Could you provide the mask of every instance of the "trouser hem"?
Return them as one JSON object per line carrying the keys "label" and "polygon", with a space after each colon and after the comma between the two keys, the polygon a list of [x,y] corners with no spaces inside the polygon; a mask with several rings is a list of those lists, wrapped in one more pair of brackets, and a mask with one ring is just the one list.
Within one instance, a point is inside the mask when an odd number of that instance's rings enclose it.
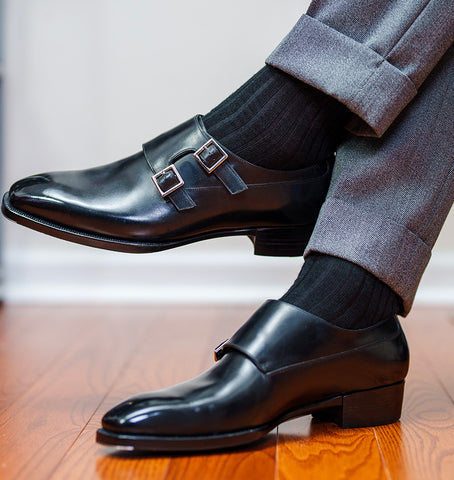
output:
{"label": "trouser hem", "polygon": [[312,235],[305,252],[305,257],[314,252],[326,254],[342,258],[359,265],[377,277],[397,293],[402,298],[403,308],[402,315],[407,315],[411,309],[416,291],[423,273],[430,259],[431,249],[420,237],[403,225],[397,223],[391,219],[380,215],[375,211],[370,211],[360,208],[334,197],[329,197],[322,208]]}
{"label": "trouser hem", "polygon": [[381,136],[405,107],[417,93],[417,89],[411,79],[382,56],[367,46],[343,34],[312,17],[304,14],[291,31],[265,61],[269,64],[332,96],[347,106],[357,116],[348,124],[348,129],[357,135],[366,136]]}

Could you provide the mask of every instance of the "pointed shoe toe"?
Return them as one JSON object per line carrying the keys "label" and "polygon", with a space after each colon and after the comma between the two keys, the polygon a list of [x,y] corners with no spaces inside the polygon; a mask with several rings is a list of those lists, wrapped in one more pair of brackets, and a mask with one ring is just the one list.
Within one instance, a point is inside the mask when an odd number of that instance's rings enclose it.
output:
{"label": "pointed shoe toe", "polygon": [[248,236],[254,243],[254,253],[259,255],[298,256],[303,254],[328,188],[333,158],[328,158],[324,164],[293,171],[272,170],[254,165],[235,155],[208,134],[201,116],[197,116],[143,145],[142,151],[125,159],[103,166],[84,170],[47,173],[26,178],[13,185],[3,198],[2,211],[9,219],[37,231],[73,242],[105,249],[135,253],[160,251],[206,239],[237,235]]}
{"label": "pointed shoe toe", "polygon": [[11,205],[12,205],[16,208],[25,210],[32,209],[34,204],[42,201],[46,201],[46,190],[51,182],[50,176],[45,174],[34,175],[15,182],[11,187],[8,194]]}
{"label": "pointed shoe toe", "polygon": [[281,423],[292,418],[310,414],[322,420],[334,422],[344,428],[375,426],[399,421],[402,406],[404,381],[408,368],[408,349],[406,340],[397,318],[392,317],[372,327],[360,330],[346,330],[328,323],[322,319],[282,301],[268,301],[229,339],[215,349],[216,363],[204,373],[188,381],[160,391],[145,393],[131,398],[106,413],[96,439],[101,443],[129,449],[157,451],[186,451],[207,450],[239,446],[258,440]]}

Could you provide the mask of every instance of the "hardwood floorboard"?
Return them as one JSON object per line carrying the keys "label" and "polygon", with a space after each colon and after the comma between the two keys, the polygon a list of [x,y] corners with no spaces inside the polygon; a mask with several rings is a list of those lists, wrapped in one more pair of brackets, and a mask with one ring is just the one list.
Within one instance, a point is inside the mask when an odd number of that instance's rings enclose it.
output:
{"label": "hardwood floorboard", "polygon": [[203,455],[196,455],[184,457],[173,457],[165,478],[167,480],[229,480],[233,479],[237,480],[252,480],[250,479],[270,480],[274,479],[275,473],[275,463],[277,438],[275,434],[270,434],[264,440],[252,447],[245,449],[239,449],[232,451],[227,455],[223,453]]}
{"label": "hardwood floorboard", "polygon": [[411,368],[407,382],[402,422],[384,427],[343,430],[332,424],[315,421],[309,416],[285,423],[256,445],[227,452],[191,455],[144,455],[118,452],[95,444],[95,432],[105,411],[128,396],[144,391],[162,388],[192,377],[211,365],[213,347],[228,337],[248,318],[254,307],[45,307],[8,307],[0,312],[0,478],[36,480],[147,479],[158,480],[253,479],[270,480],[317,479],[442,480],[454,478],[454,369],[452,365],[454,337],[453,311],[445,309],[416,309],[404,323],[411,350]]}
{"label": "hardwood floorboard", "polygon": [[418,309],[412,316],[411,321],[413,334],[418,340],[421,350],[421,355],[430,366],[432,371],[448,394],[454,403],[454,314],[454,310],[432,309]]}
{"label": "hardwood floorboard", "polygon": [[63,308],[31,307],[17,307],[13,310],[6,308],[0,310],[0,414],[9,407],[51,367],[71,344],[81,330],[88,327],[87,319],[80,318],[80,315],[76,309],[71,309],[69,315],[73,316],[72,321],[61,321],[68,316],[68,311]]}
{"label": "hardwood floorboard", "polygon": [[[273,480],[275,472],[276,438],[275,433],[271,433],[261,442],[251,448],[241,449],[230,451],[228,455],[221,453],[200,454],[189,456],[176,456],[171,459],[165,480],[230,480],[234,478],[238,480],[257,478],[264,480]],[[230,308],[224,310],[216,328],[216,341],[209,347],[210,357],[205,360],[204,369],[213,364],[213,348],[231,335],[243,323],[247,320],[254,309],[246,307]]]}
{"label": "hardwood floorboard", "polygon": [[82,308],[79,315],[60,321],[81,324],[78,332],[65,346],[64,352],[38,380],[6,410],[0,416],[0,432],[3,441],[0,447],[0,458],[8,458],[2,465],[2,475],[6,478],[41,480],[48,477],[65,453],[72,445],[104,397],[114,378],[134,349],[144,330],[148,325],[147,319],[143,318],[134,322],[134,328],[129,329],[128,335],[124,335],[125,318],[130,312],[104,310],[100,317],[96,317],[96,310],[85,310],[85,316]]}
{"label": "hardwood floorboard", "polygon": [[[179,470],[185,471],[185,478],[190,478],[194,471],[199,471],[195,457],[170,457],[151,455],[146,457],[127,454],[119,454],[113,449],[105,448],[94,444],[95,433],[100,424],[103,413],[122,400],[139,392],[163,388],[195,376],[213,362],[213,348],[223,340],[241,324],[243,312],[249,313],[252,308],[230,309],[223,309],[208,307],[173,307],[165,309],[165,313],[149,320],[149,328],[145,335],[147,339],[136,351],[130,361],[113,386],[72,448],[55,471],[52,478],[90,479],[95,478],[127,478],[131,476],[139,480],[143,478],[163,479]],[[225,455],[220,459],[225,462]]]}
{"label": "hardwood floorboard", "polygon": [[359,479],[378,480],[387,479],[379,448],[375,436],[373,428],[349,429],[342,429],[331,423],[323,423],[313,420],[310,415],[281,425],[278,429],[279,435],[277,465],[277,480],[291,480],[300,478],[322,480]]}
{"label": "hardwood floorboard", "polygon": [[[454,405],[451,398],[442,384],[436,370],[446,373],[452,366],[452,354],[446,357],[446,345],[453,345],[454,335],[454,328],[446,324],[446,312],[430,310],[430,314],[433,318],[429,321],[422,311],[415,313],[403,323],[410,346],[411,356],[410,370],[407,378],[401,423],[375,428],[379,444],[391,479],[446,480],[454,478]],[[432,346],[431,352],[433,366],[427,361],[426,352],[428,345]],[[437,353],[437,343],[440,347]]]}

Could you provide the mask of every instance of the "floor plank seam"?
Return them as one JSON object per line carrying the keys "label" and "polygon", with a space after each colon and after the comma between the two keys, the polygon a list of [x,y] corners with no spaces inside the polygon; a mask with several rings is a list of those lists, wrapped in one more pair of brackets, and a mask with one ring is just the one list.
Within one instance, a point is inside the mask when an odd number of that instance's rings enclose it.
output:
{"label": "floor plank seam", "polygon": [[280,426],[276,427],[276,434],[275,453],[275,461],[274,476],[274,480],[279,480],[280,475],[279,474],[279,427]]}
{"label": "floor plank seam", "polygon": [[58,470],[78,440],[85,431],[93,418],[98,412],[101,406],[109,395],[112,390],[124,371],[126,371],[128,367],[131,363],[134,356],[138,348],[141,348],[145,342],[147,338],[147,334],[151,330],[151,326],[145,329],[144,335],[135,343],[134,348],[131,349],[131,353],[120,369],[118,374],[111,383],[107,389],[105,393],[100,400],[74,440],[64,453],[58,462],[55,466],[48,478],[50,480]]}
{"label": "floor plank seam", "polygon": [[377,428],[373,427],[374,436],[377,444],[380,456],[385,473],[386,477],[388,480],[392,480],[391,472],[390,471],[389,466],[384,455],[380,441],[377,435],[376,429]]}
{"label": "floor plank seam", "polygon": [[427,352],[424,342],[420,342],[422,343],[421,352],[422,350],[422,355],[425,361],[428,365],[434,376],[435,377],[438,384],[453,404],[454,404],[454,398],[450,392],[446,387],[443,381],[440,377],[437,369],[433,363],[431,357]]}
{"label": "floor plank seam", "polygon": [[[77,351],[78,347],[73,345],[71,348],[67,349],[64,346],[59,352],[60,355],[54,357],[51,365],[43,372],[39,375],[37,375],[35,380],[23,391],[19,395],[9,406],[0,412],[0,416],[6,415],[10,409],[12,409],[15,405],[18,402],[26,395],[28,391],[32,389],[35,385],[39,384],[44,376],[51,373],[53,369],[57,368],[58,362],[55,361],[57,358],[60,362],[69,357],[70,357]],[[1,425],[0,430],[6,426],[10,422],[8,421]],[[23,405],[26,406],[27,402]]]}
{"label": "floor plank seam", "polygon": [[37,373],[36,378],[25,387],[15,398],[8,406],[0,410],[0,416],[1,416],[8,412],[9,409],[13,407],[16,402],[26,395],[27,391],[33,388],[42,378],[45,375],[50,371],[51,371],[57,360],[69,355],[73,352],[75,347],[73,347],[73,350],[67,350],[66,346],[62,346],[58,353],[52,357],[43,369]]}

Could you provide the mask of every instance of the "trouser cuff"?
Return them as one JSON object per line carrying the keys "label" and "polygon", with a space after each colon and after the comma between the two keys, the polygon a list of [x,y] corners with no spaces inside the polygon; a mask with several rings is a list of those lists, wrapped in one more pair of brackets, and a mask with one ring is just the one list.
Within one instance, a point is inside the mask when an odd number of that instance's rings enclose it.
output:
{"label": "trouser cuff", "polygon": [[403,109],[417,93],[417,89],[410,78],[379,54],[364,44],[358,42],[308,15],[303,15],[292,30],[265,61],[270,65],[277,68],[334,97],[347,106],[357,117],[350,122],[348,129],[357,135],[368,136],[381,136]]}
{"label": "trouser cuff", "polygon": [[395,222],[389,218],[383,217],[372,211],[368,211],[345,202],[339,199],[331,197],[326,200],[320,212],[317,223],[305,252],[305,257],[312,252],[322,253],[342,258],[359,265],[374,275],[390,287],[401,297],[403,304],[402,315],[407,315],[411,308],[419,282],[431,256],[431,249],[421,238],[404,226]]}

